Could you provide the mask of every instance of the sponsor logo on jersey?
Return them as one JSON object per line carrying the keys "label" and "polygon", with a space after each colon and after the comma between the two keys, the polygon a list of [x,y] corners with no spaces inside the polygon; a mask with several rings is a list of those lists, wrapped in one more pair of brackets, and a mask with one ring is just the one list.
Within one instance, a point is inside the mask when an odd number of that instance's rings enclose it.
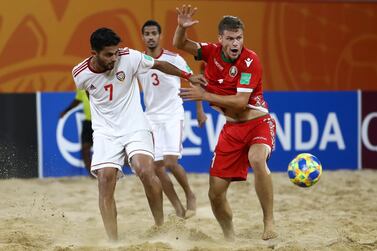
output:
{"label": "sponsor logo on jersey", "polygon": [[232,66],[229,71],[229,75],[232,77],[235,77],[237,75],[238,71],[237,67],[236,66]]}
{"label": "sponsor logo on jersey", "polygon": [[224,79],[218,79],[218,83],[221,84],[223,83]]}
{"label": "sponsor logo on jersey", "polygon": [[240,84],[244,85],[248,85],[250,84],[250,80],[252,75],[251,73],[241,73]]}
{"label": "sponsor logo on jersey", "polygon": [[89,88],[89,90],[95,90],[96,88],[92,83]]}
{"label": "sponsor logo on jersey", "polygon": [[225,70],[224,69],[223,65],[222,67],[221,64],[217,62],[217,61],[214,57],[214,63],[219,70],[221,71]]}
{"label": "sponsor logo on jersey", "polygon": [[253,61],[253,59],[247,58],[245,61],[247,67],[249,67]]}
{"label": "sponsor logo on jersey", "polygon": [[116,73],[116,78],[120,81],[124,81],[125,77],[125,75],[124,71],[120,71]]}

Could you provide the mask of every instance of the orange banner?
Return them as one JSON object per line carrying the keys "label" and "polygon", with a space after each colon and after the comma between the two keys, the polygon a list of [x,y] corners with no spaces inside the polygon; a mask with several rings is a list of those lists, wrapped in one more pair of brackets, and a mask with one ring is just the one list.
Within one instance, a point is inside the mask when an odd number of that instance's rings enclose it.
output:
{"label": "orange banner", "polygon": [[[191,1],[193,5],[199,7],[196,17],[200,22],[189,32],[189,37],[197,41],[210,42],[217,42],[217,24],[222,15],[235,15],[241,17],[245,24],[245,45],[258,53],[264,68],[264,85],[266,90],[349,90],[354,89],[377,90],[377,24],[377,3],[336,3],[249,1],[208,1]],[[141,50],[143,46],[140,34],[141,25],[148,19],[153,18],[161,23],[163,30],[163,47],[175,51],[171,44],[172,38],[176,25],[175,7],[180,6],[184,1],[160,0],[144,0],[134,1],[114,0],[110,1],[98,0],[31,0],[27,1],[0,1],[0,92],[69,91],[75,88],[71,76],[72,67],[90,54],[89,36],[96,28],[105,26],[114,29],[123,39],[122,45]],[[199,70],[199,64],[186,54],[182,53],[195,72]]]}

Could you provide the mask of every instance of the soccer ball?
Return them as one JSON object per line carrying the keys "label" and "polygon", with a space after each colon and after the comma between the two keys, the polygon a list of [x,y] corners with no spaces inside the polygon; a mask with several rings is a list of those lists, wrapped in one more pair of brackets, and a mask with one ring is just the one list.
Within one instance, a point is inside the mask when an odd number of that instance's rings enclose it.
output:
{"label": "soccer ball", "polygon": [[294,158],[288,165],[288,175],[291,182],[298,186],[303,187],[310,187],[318,182],[322,173],[322,166],[318,158],[311,154],[307,153],[301,153]]}

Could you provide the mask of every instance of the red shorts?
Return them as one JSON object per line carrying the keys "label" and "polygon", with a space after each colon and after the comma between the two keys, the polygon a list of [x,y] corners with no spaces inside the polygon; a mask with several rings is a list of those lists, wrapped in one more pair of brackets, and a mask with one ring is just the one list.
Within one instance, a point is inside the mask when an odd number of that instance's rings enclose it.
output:
{"label": "red shorts", "polygon": [[275,144],[276,127],[275,120],[268,114],[261,117],[257,118],[241,123],[227,122],[224,126],[219,136],[218,142],[213,157],[210,170],[210,175],[222,178],[230,178],[233,180],[246,180],[249,166],[248,153],[250,146],[254,144],[264,144],[270,147],[271,152],[274,148]]}

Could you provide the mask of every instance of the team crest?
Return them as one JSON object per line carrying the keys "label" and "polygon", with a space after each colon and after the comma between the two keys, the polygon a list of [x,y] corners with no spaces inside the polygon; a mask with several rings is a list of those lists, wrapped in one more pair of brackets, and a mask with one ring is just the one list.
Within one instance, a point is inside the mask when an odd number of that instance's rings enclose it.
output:
{"label": "team crest", "polygon": [[120,71],[116,73],[116,78],[120,81],[124,81],[125,77],[125,75],[124,71]]}
{"label": "team crest", "polygon": [[238,71],[237,67],[236,66],[232,66],[229,71],[229,75],[232,77],[235,77],[237,75]]}

